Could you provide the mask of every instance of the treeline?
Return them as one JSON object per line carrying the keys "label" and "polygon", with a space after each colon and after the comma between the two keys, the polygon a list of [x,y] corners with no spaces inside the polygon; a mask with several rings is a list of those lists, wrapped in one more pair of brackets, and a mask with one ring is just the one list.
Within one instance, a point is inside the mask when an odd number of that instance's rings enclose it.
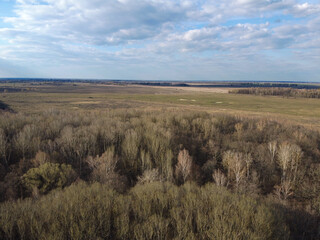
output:
{"label": "treeline", "polygon": [[[255,225],[259,223],[270,227],[267,239],[285,239],[288,233],[293,238],[316,239],[319,235],[320,197],[320,132],[289,125],[285,126],[276,122],[202,113],[192,113],[185,111],[152,111],[118,110],[71,112],[52,110],[34,115],[5,113],[0,116],[0,199],[7,202],[1,204],[0,221],[9,223],[0,225],[0,232],[4,239],[30,239],[54,236],[47,224],[60,229],[59,221],[68,221],[58,238],[75,238],[76,231],[91,231],[88,238],[133,239],[184,239],[192,233],[195,239],[219,238],[211,219],[219,219],[232,225],[221,226],[220,231],[229,231],[230,226],[241,239],[251,239],[267,230]],[[241,211],[215,217],[220,206],[226,207],[225,211]],[[152,197],[144,194],[156,194],[165,195],[162,201],[159,195],[150,203],[145,203]],[[242,222],[235,217],[248,214],[248,222]],[[158,204],[164,207],[164,212],[152,209]],[[116,200],[109,205],[108,194],[112,194]],[[10,203],[7,201],[32,197],[32,199]],[[101,207],[103,217],[93,213]],[[115,211],[126,211],[118,219]],[[116,231],[127,231],[121,238]],[[242,209],[241,204],[249,204],[246,211]],[[173,193],[163,194],[168,187]],[[232,234],[225,239],[237,239]],[[149,231],[159,235],[145,235]],[[164,238],[162,234],[167,231],[169,235]],[[129,219],[121,220],[128,213]],[[171,230],[150,229],[151,227]],[[124,205],[113,204],[122,201]],[[87,225],[87,221],[97,221]],[[98,182],[102,185],[89,185]],[[142,193],[134,195],[135,190]],[[88,185],[81,185],[84,180]],[[179,212],[171,209],[180,208]],[[279,213],[275,214],[274,207]],[[207,221],[206,225],[200,221]]]}
{"label": "treeline", "polygon": [[280,96],[287,97],[292,97],[313,98],[320,98],[320,89],[303,89],[285,88],[275,87],[271,87],[269,88],[253,88],[239,89],[229,90],[229,93],[236,94],[241,94],[264,95]]}

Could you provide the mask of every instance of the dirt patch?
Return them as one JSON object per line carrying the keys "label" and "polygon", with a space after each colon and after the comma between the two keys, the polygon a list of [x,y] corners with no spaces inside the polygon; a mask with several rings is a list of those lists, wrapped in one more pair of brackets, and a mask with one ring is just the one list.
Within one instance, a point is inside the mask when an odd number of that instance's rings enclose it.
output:
{"label": "dirt patch", "polygon": [[98,104],[102,102],[100,101],[82,101],[78,102],[74,102],[71,104]]}

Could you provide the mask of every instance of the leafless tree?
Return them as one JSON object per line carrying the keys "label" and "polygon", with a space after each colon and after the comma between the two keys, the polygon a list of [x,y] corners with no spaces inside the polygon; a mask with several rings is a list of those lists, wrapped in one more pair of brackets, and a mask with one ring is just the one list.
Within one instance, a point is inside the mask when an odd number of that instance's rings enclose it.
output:
{"label": "leafless tree", "polygon": [[160,178],[159,173],[157,169],[152,169],[150,170],[145,170],[143,174],[143,175],[138,177],[138,182],[139,184],[143,184],[157,181],[160,181]]}
{"label": "leafless tree", "polygon": [[290,180],[286,180],[282,182],[280,183],[282,184],[275,186],[274,194],[280,199],[278,200],[287,200],[292,194],[293,196],[292,186],[292,182]]}
{"label": "leafless tree", "polygon": [[191,174],[192,166],[192,159],[189,153],[186,149],[184,149],[180,151],[178,157],[178,162],[175,169],[176,175],[178,178],[181,177],[183,181],[183,183],[186,182],[186,181]]}
{"label": "leafless tree", "polygon": [[36,154],[36,155],[34,159],[32,159],[32,163],[34,167],[40,167],[38,166],[45,164],[43,163],[49,162],[49,157],[45,152],[39,151]]}
{"label": "leafless tree", "polygon": [[242,157],[244,157],[244,160],[246,164],[246,177],[249,178],[250,174],[250,169],[253,161],[252,157],[250,153],[249,153],[247,154],[246,154]]}
{"label": "leafless tree", "polygon": [[257,129],[260,131],[261,131],[265,128],[267,124],[266,120],[261,120],[257,122],[256,125]]}
{"label": "leafless tree", "polygon": [[277,147],[277,142],[275,141],[270,142],[268,144],[268,148],[271,158],[271,162],[273,163],[275,159],[276,155]]}
{"label": "leafless tree", "polygon": [[232,151],[228,151],[224,153],[223,158],[223,162],[224,166],[228,169],[228,178],[229,180],[233,178],[234,178],[237,190],[245,175],[246,177],[247,170],[247,166],[244,155],[241,153]]}
{"label": "leafless tree", "polygon": [[172,181],[173,179],[173,171],[172,164],[173,154],[171,150],[167,150],[164,157],[164,161],[163,161],[161,177],[167,181]]}
{"label": "leafless tree", "polygon": [[66,162],[64,163],[69,164],[74,161],[75,157],[76,158],[74,150],[74,146],[76,145],[76,140],[74,136],[74,130],[72,126],[68,125],[62,129],[60,134],[61,136],[56,141],[58,145],[59,147],[60,145],[60,151],[62,154]]}
{"label": "leafless tree", "polygon": [[0,130],[0,157],[2,157],[4,161],[5,165],[8,165],[8,158],[7,154],[8,146],[8,141],[3,130],[1,128]]}
{"label": "leafless tree", "polygon": [[282,199],[286,200],[289,196],[293,194],[293,190],[292,187],[296,180],[298,169],[299,164],[300,166],[301,159],[303,154],[301,148],[295,144],[292,144],[287,142],[283,142],[279,147],[278,154],[278,163],[282,171],[282,175],[280,185],[276,186],[276,191],[277,195],[281,194]]}
{"label": "leafless tree", "polygon": [[291,164],[291,169],[293,176],[293,182],[297,181],[296,180],[298,169],[299,165],[300,165],[303,154],[303,153],[300,147],[296,145],[292,145],[292,156],[293,160]]}
{"label": "leafless tree", "polygon": [[96,158],[88,157],[87,162],[90,167],[93,171],[93,179],[100,182],[105,182],[109,180],[116,171],[118,160],[114,153],[114,148],[108,148],[106,152],[101,155],[100,158],[98,155]]}
{"label": "leafless tree", "polygon": [[33,139],[35,131],[35,126],[33,125],[26,125],[18,134],[16,137],[15,142],[15,144],[18,150],[21,152],[23,159],[25,159],[27,153],[33,152],[32,151],[33,143],[34,139]]}
{"label": "leafless tree", "polygon": [[140,137],[138,133],[135,130],[131,129],[127,131],[126,130],[124,141],[123,139],[122,145],[122,149],[124,158],[122,160],[123,163],[125,168],[131,168],[133,172],[138,173],[138,164],[137,160],[139,151]]}
{"label": "leafless tree", "polygon": [[240,140],[243,130],[243,123],[239,123],[235,124],[235,129],[237,134],[238,140]]}
{"label": "leafless tree", "polygon": [[224,173],[222,172],[218,169],[219,170],[215,170],[212,175],[213,178],[217,186],[226,186],[227,184],[227,179]]}
{"label": "leafless tree", "polygon": [[149,152],[147,152],[143,150],[141,150],[140,153],[141,165],[141,169],[144,170],[148,170],[152,169],[153,164]]}
{"label": "leafless tree", "polygon": [[282,181],[288,180],[289,179],[293,181],[295,181],[297,173],[298,167],[300,164],[302,157],[303,154],[301,148],[295,144],[291,144],[287,142],[283,142],[280,146],[279,148],[278,155],[278,163],[282,171]]}

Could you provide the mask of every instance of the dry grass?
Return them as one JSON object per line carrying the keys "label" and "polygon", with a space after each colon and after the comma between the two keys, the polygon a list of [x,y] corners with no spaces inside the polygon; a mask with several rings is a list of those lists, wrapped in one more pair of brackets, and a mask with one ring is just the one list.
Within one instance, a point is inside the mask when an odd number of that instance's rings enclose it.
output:
{"label": "dry grass", "polygon": [[[7,104],[17,112],[23,112],[32,113],[42,111],[49,109],[74,110],[87,110],[115,108],[134,108],[146,110],[177,109],[184,109],[187,111],[205,111],[211,113],[224,113],[255,118],[266,118],[287,123],[301,124],[311,128],[320,128],[320,99],[288,98],[265,96],[235,95],[231,94],[227,94],[229,88],[170,87],[161,87],[133,85],[113,85],[82,83],[47,84],[29,85],[25,83],[11,84],[5,83],[7,87],[25,88],[26,90],[22,92],[0,93],[0,100]],[[5,85],[1,82],[0,86]]]}
{"label": "dry grass", "polygon": [[228,93],[231,88],[218,88],[200,87],[166,87],[168,86],[162,87],[157,87],[151,86],[147,88],[152,88],[160,90],[161,89],[171,90],[176,90],[176,92],[183,93]]}

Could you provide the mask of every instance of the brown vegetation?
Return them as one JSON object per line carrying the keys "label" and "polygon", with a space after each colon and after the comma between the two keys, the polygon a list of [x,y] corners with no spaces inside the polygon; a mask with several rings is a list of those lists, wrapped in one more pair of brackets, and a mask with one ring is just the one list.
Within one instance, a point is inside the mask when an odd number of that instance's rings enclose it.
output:
{"label": "brown vegetation", "polygon": [[[69,112],[52,110],[36,114],[21,114],[7,113],[0,115],[0,194],[1,198],[0,211],[0,239],[100,239],[261,239],[300,239],[315,239],[319,237],[320,195],[320,133],[297,126],[285,126],[276,122],[233,117],[226,115],[213,115],[206,113],[193,113],[186,111],[139,111],[134,109],[120,110],[107,109],[103,111]],[[295,228],[304,221],[303,228]]]}

